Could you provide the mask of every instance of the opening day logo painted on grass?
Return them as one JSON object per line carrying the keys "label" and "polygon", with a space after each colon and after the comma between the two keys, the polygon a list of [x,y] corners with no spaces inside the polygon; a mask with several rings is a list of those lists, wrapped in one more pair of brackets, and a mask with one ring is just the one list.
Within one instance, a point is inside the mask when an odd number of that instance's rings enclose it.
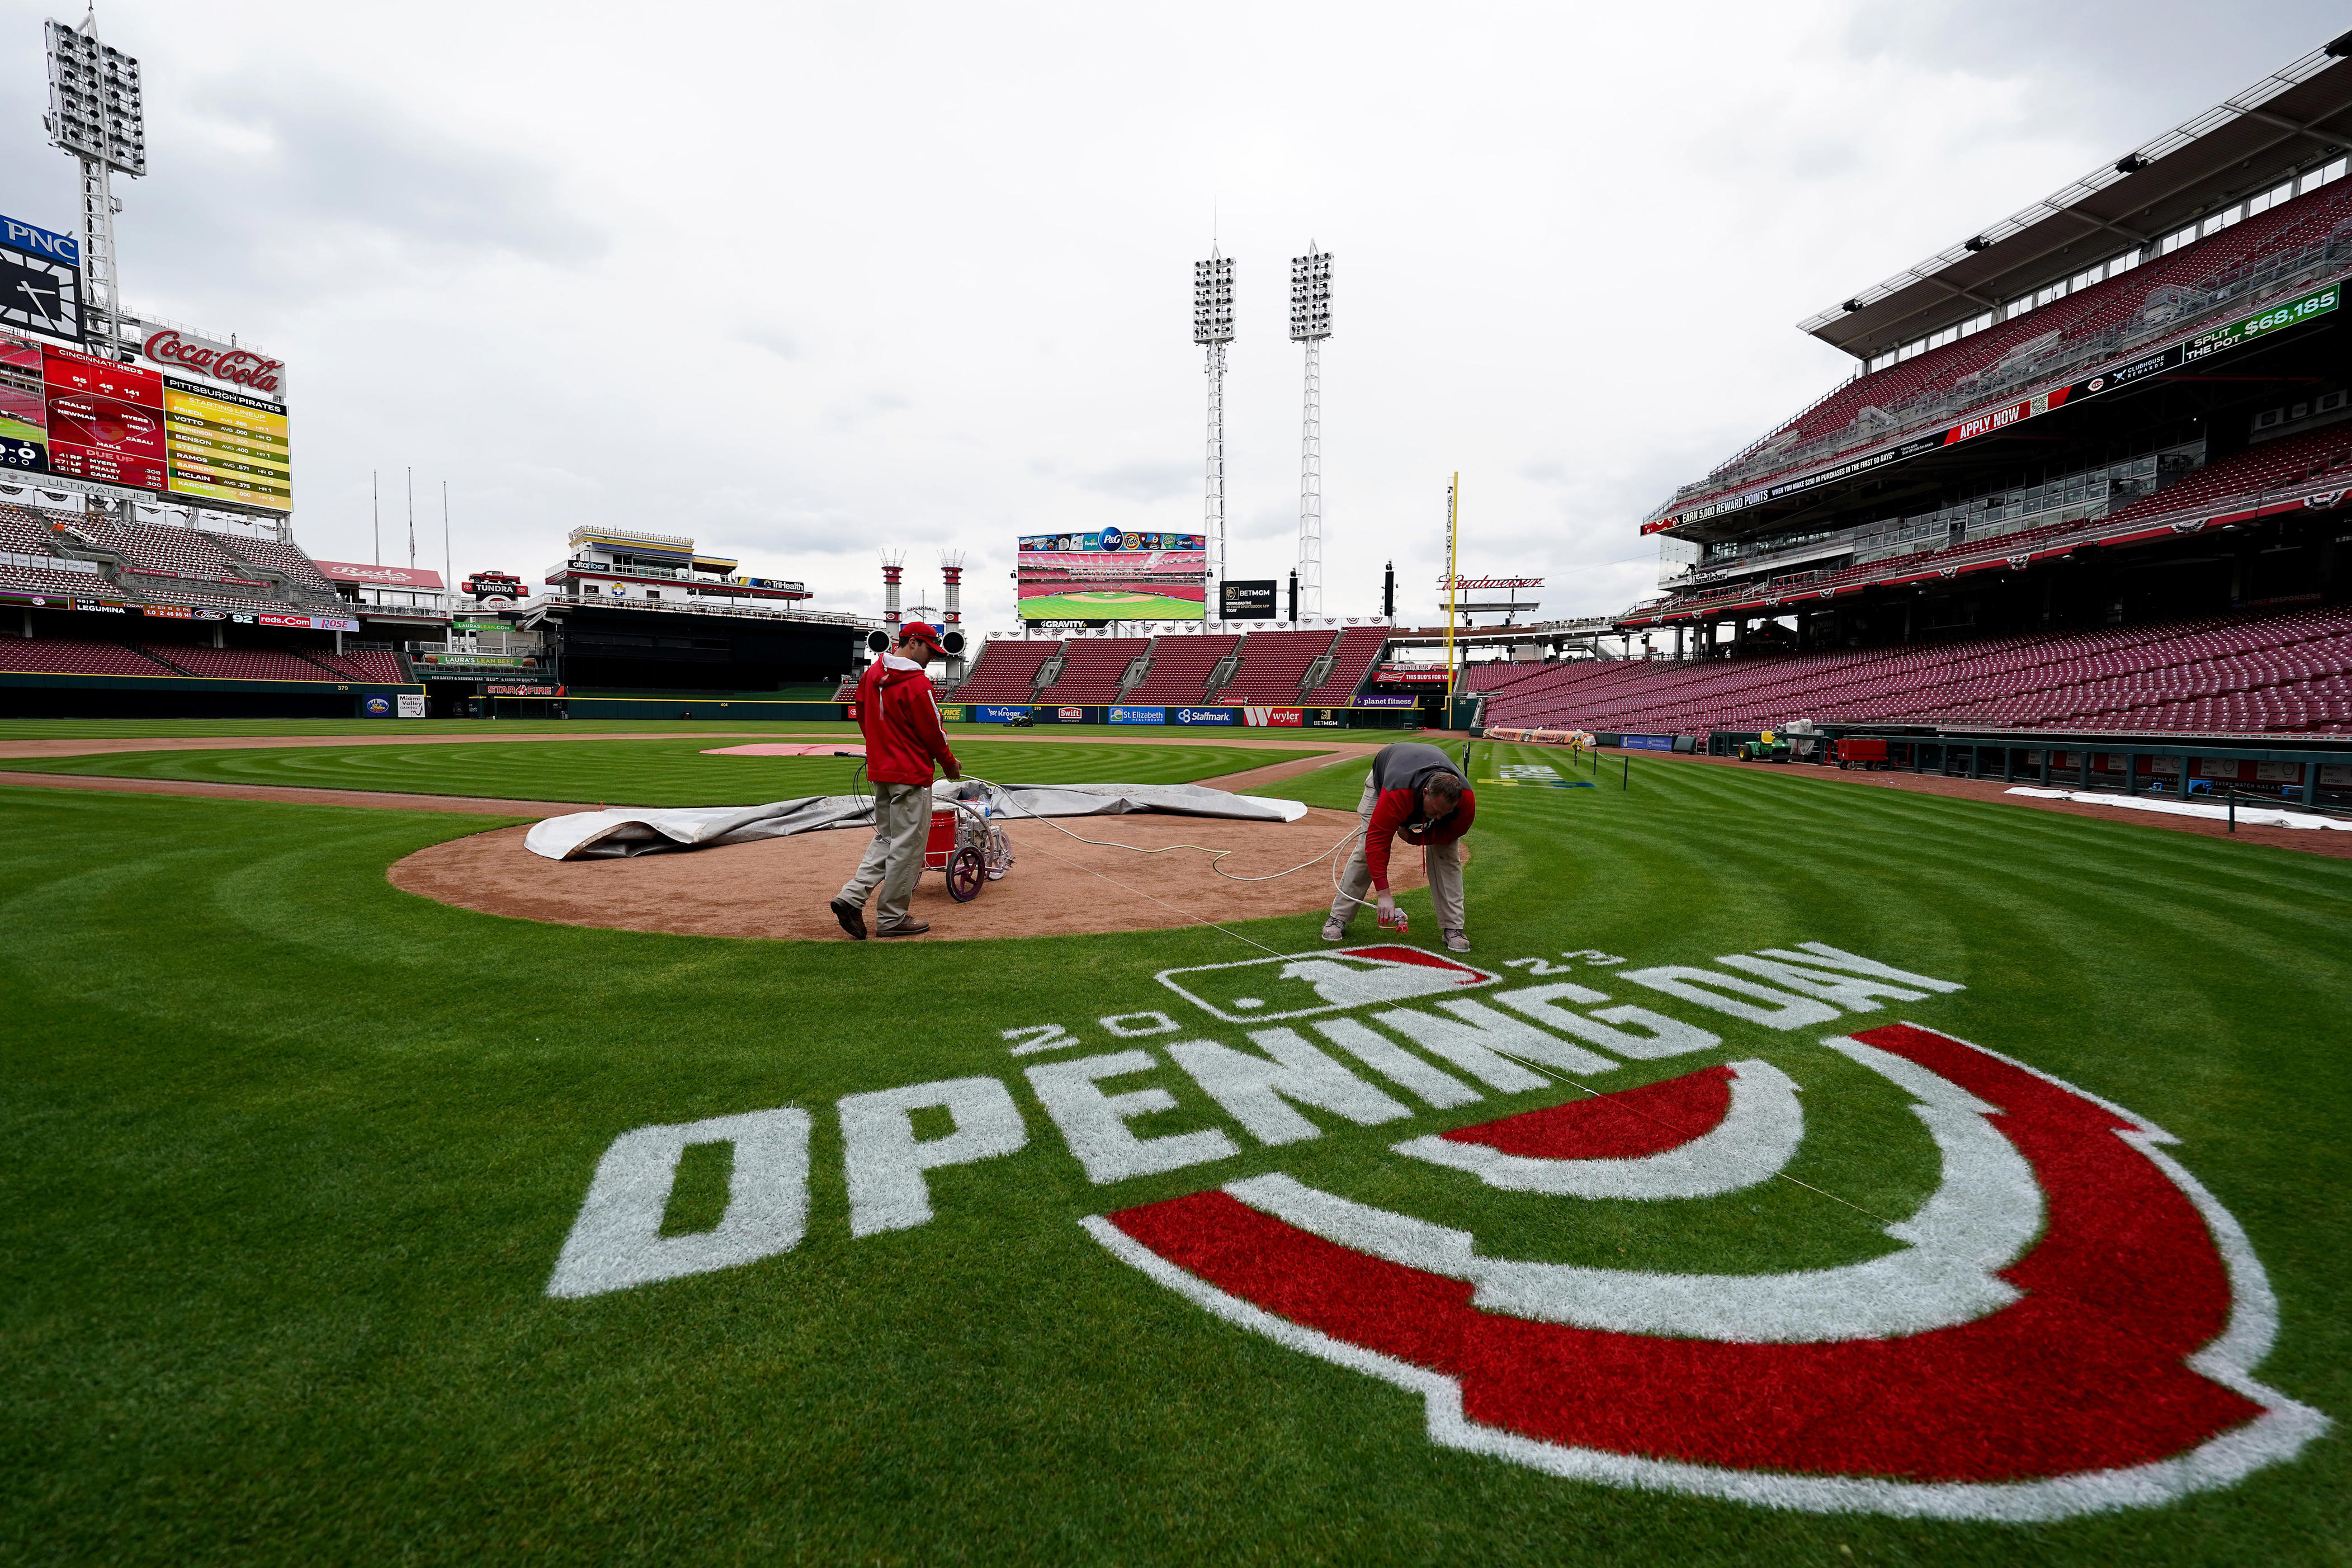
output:
{"label": "opening day logo painted on grass", "polygon": [[[1085,1056],[1082,1033],[1058,1022],[1001,1030],[1011,1056],[1053,1055],[1021,1076],[1086,1176],[1097,1186],[1215,1163],[1326,1135],[1302,1110],[1369,1129],[1534,1093],[1554,1102],[1398,1137],[1386,1147],[1454,1205],[1483,1190],[1549,1203],[1703,1204],[1789,1181],[1868,1215],[1884,1242],[1848,1261],[1777,1271],[1673,1272],[1521,1258],[1463,1228],[1323,1189],[1276,1170],[1078,1220],[1108,1256],[1226,1323],[1422,1397],[1430,1441],[1574,1479],[1813,1511],[2025,1522],[2163,1504],[2292,1458],[2328,1421],[2252,1377],[2276,1334],[2275,1299],[2240,1226],[2166,1147],[2178,1141],[2148,1121],[1998,1052],[1913,1022],[1886,1022],[1888,1003],[1927,1004],[1967,988],[1815,942],[1693,964],[1643,965],[1592,949],[1484,968],[1396,943],[1160,971],[1165,1006],[1103,1016],[1090,1026],[1124,1048]],[[546,1292],[585,1297],[775,1258],[808,1235],[811,1111],[788,1107],[625,1132],[604,1153]],[[837,1104],[852,1238],[922,1226],[935,1215],[928,1173],[1021,1154],[1030,1125],[1006,1079],[980,1075],[843,1097]],[[1908,1215],[1878,1215],[1788,1173],[1817,1121],[1833,1122],[1862,1083],[1900,1106],[1935,1150],[1933,1187]],[[660,1234],[681,1153],[707,1142],[734,1145],[728,1205],[713,1230]],[[1181,1072],[1234,1124],[1143,1134],[1132,1123],[1180,1107],[1149,1075]],[[1702,1052],[1728,1057],[1616,1090],[1604,1075]],[[1183,1009],[1246,1026],[1247,1049],[1200,1036]],[[914,1113],[939,1110],[953,1131],[918,1140]],[[1637,987],[1657,1011],[1581,983]],[[1761,1031],[1762,1045],[1726,1045],[1720,1028]]]}

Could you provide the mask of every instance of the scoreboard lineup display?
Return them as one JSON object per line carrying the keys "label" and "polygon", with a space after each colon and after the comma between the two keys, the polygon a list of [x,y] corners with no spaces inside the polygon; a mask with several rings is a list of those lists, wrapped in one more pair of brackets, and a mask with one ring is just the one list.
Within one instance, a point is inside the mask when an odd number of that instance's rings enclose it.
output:
{"label": "scoreboard lineup display", "polygon": [[1018,613],[1023,620],[1205,620],[1206,612],[1207,541],[1204,534],[1108,529],[1020,537],[1017,579]]}
{"label": "scoreboard lineup display", "polygon": [[289,415],[281,405],[68,349],[0,333],[0,467],[32,474],[51,474],[202,500],[227,501],[278,511],[291,511]]}

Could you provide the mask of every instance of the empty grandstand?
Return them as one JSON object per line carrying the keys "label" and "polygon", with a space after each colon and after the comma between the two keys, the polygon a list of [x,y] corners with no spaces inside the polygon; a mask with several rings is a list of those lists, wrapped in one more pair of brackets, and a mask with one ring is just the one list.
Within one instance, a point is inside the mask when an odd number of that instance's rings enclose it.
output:
{"label": "empty grandstand", "polygon": [[1928,646],[1831,651],[1741,660],[1624,661],[1475,667],[1463,689],[1486,692],[1486,723],[1653,733],[1760,731],[1804,718],[1821,724],[1952,725],[2245,735],[2281,732],[2352,733],[2352,609],[2315,608],[2059,634],[1964,639]]}
{"label": "empty grandstand", "polygon": [[1654,659],[1470,670],[1462,689],[1486,691],[1487,721],[1649,732],[1759,730],[1792,720],[2246,734],[2347,730],[2346,546],[2352,535],[2352,326],[2341,295],[2352,277],[2352,58],[2320,49],[2095,174],[1801,324],[1855,360],[1853,376],[1668,500],[1643,525],[1663,538],[1661,595],[1619,616],[1618,629],[1647,638]]}

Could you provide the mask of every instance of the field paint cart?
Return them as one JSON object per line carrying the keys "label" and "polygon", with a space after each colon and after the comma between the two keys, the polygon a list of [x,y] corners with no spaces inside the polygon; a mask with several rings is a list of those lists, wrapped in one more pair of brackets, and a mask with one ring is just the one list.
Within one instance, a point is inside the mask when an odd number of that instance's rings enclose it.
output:
{"label": "field paint cart", "polygon": [[944,872],[950,897],[960,902],[971,901],[988,882],[1002,879],[1014,859],[1009,838],[994,820],[987,786],[975,783],[961,789],[950,803],[934,803],[925,847],[924,870]]}
{"label": "field paint cart", "polygon": [[1841,737],[1832,744],[1832,758],[1841,770],[1864,769],[1869,772],[1892,768],[1887,740],[1881,738]]}

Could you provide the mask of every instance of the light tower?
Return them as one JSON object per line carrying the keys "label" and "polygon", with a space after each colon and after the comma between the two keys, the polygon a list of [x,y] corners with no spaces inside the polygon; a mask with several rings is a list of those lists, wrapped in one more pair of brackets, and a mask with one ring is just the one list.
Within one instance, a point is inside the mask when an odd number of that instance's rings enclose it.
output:
{"label": "light tower", "polygon": [[83,276],[83,320],[91,346],[110,359],[124,360],[119,323],[121,314],[113,218],[120,205],[110,191],[112,171],[140,178],[146,171],[143,134],[143,104],[139,61],[99,42],[92,15],[78,29],[53,19],[46,24],[51,109],[43,121],[52,144],[77,158],[81,173],[80,247]]}
{"label": "light tower", "polygon": [[1233,263],[1213,244],[1212,258],[1195,263],[1193,340],[1206,348],[1207,405],[1204,511],[1207,576],[1221,587],[1225,574],[1224,458],[1223,385],[1226,364],[1226,346],[1233,338]]}
{"label": "light tower", "polygon": [[1300,614],[1318,616],[1322,613],[1322,530],[1320,484],[1320,344],[1331,332],[1330,302],[1331,258],[1310,242],[1309,253],[1292,259],[1290,337],[1305,344],[1305,376],[1298,566]]}

